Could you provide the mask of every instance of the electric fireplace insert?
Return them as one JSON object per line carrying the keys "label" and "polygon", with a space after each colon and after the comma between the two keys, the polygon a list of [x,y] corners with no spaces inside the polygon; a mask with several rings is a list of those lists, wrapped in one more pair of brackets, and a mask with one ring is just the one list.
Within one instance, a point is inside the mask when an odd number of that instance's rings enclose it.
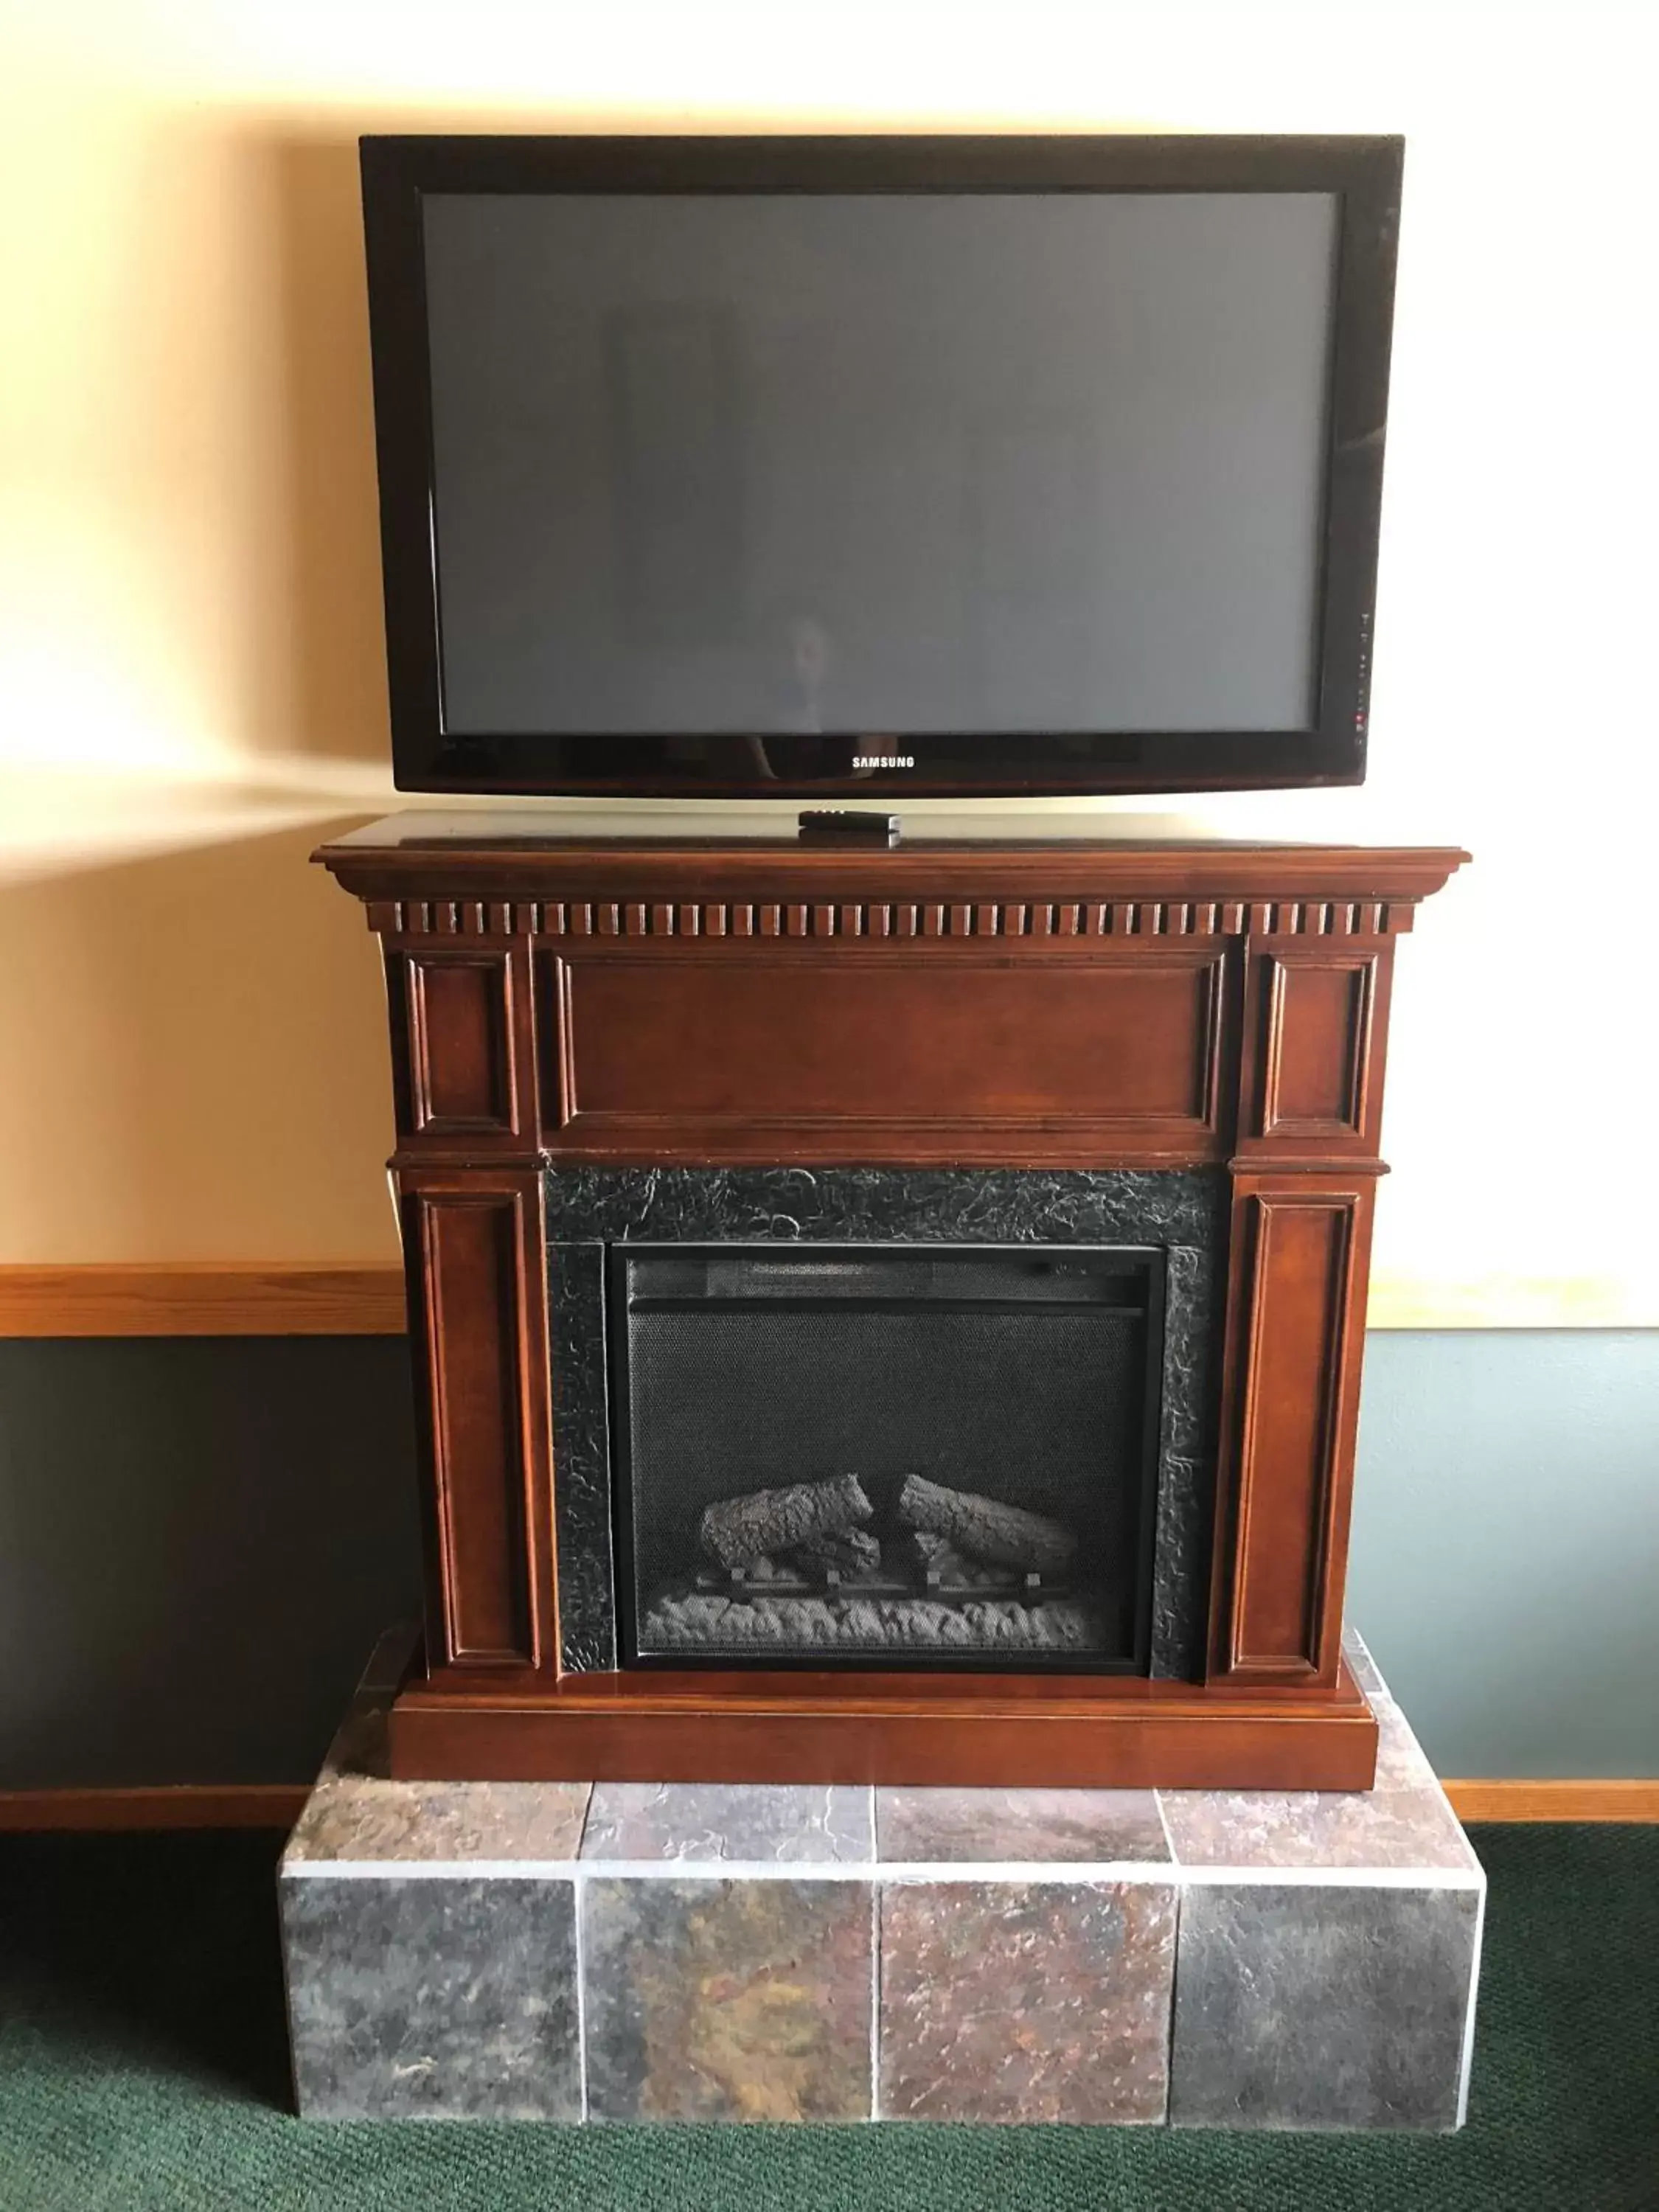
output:
{"label": "electric fireplace insert", "polygon": [[809,1249],[719,1245],[617,1248],[611,1260],[621,1610],[625,1655],[629,1661],[1145,1669],[1148,1661],[1164,1255],[1139,1248],[860,1246]]}

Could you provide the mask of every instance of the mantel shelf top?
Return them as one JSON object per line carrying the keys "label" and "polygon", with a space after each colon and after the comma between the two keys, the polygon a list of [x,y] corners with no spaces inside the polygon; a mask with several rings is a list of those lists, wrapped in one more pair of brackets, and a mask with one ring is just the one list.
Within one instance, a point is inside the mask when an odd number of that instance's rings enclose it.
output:
{"label": "mantel shelf top", "polygon": [[722,816],[714,835],[676,817],[477,809],[410,811],[368,823],[324,844],[313,857],[362,896],[523,890],[568,878],[594,887],[614,881],[616,896],[648,878],[691,892],[776,880],[797,886],[957,889],[1037,896],[1245,896],[1416,900],[1435,893],[1470,856],[1459,848],[1240,840],[1156,835],[1157,817],[1000,817],[1000,826],[1018,833],[964,835],[961,822],[939,817],[920,820],[896,848],[805,844],[770,817],[749,829]]}

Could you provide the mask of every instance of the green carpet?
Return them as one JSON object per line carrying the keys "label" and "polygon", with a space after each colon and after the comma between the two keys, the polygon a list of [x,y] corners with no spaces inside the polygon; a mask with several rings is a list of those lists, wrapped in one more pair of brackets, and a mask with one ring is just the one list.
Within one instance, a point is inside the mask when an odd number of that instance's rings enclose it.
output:
{"label": "green carpet", "polygon": [[1659,2198],[1659,1829],[1487,1829],[1474,1833],[1492,1882],[1469,2127],[1451,2138],[1172,2134],[1159,2130],[941,2127],[569,2130],[472,2124],[306,2125],[289,2117],[272,1880],[276,1839],[264,1837],[0,1838],[0,2205],[5,2212],[256,2212],[465,2211],[733,2212],[798,2207],[817,2212],[1166,2212],[1166,2208],[1263,2208],[1263,2212],[1474,2212],[1474,2208],[1647,2212]]}

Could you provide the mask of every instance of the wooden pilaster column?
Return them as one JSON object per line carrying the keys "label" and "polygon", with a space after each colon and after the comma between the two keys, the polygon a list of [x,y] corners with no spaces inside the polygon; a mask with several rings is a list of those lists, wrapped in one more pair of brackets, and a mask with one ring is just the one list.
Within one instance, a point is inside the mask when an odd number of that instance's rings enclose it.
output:
{"label": "wooden pilaster column", "polygon": [[[1277,908],[1254,906],[1246,941],[1237,1148],[1230,1165],[1232,1191],[1210,1680],[1246,1686],[1334,1685],[1340,1662],[1341,1605],[1350,1517],[1374,1197],[1383,1166],[1377,1152],[1393,950],[1392,933],[1282,934]],[[1395,907],[1386,918],[1394,932],[1409,924],[1412,909]]]}

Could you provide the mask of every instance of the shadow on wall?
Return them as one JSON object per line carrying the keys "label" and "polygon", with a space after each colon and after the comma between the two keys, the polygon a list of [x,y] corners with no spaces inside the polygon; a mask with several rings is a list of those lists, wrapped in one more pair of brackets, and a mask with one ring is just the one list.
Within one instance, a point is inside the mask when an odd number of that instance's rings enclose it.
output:
{"label": "shadow on wall", "polygon": [[[306,862],[362,786],[357,818],[380,804],[388,754],[368,333],[355,136],[206,125],[187,113],[149,134],[110,194],[112,231],[71,274],[93,362],[64,362],[65,411],[81,410],[87,464],[58,483],[64,515],[88,550],[42,649],[63,667],[52,727],[28,733],[38,759],[105,758],[108,770],[8,784],[3,842],[14,881],[0,888],[0,1030],[15,1079],[0,1098],[0,1261],[376,1258],[397,1249],[381,1170],[392,1142],[377,959],[358,908]],[[200,774],[205,738],[233,779]]]}
{"label": "shadow on wall", "polygon": [[276,229],[274,282],[278,309],[281,374],[274,398],[288,455],[285,544],[289,616],[279,644],[292,659],[293,745],[309,753],[385,760],[387,725],[368,326],[356,134],[336,138],[283,139],[252,149],[252,159],[270,167]]}
{"label": "shadow on wall", "polygon": [[383,769],[386,732],[371,380],[356,132],[302,133],[269,118],[235,122],[176,112],[149,119],[140,137],[93,149],[95,218],[64,240],[58,293],[47,301],[37,341],[38,445],[47,531],[36,653],[55,678],[38,689],[38,713],[63,736],[19,731],[35,750],[0,741],[0,757],[106,762],[115,769],[198,772],[204,754],[247,767],[250,785],[270,763],[292,781],[301,767]]}
{"label": "shadow on wall", "polygon": [[17,884],[0,890],[0,929],[9,951],[0,967],[0,1036],[13,1039],[15,1079],[0,1093],[0,1257],[11,1261],[395,1259],[398,1244],[382,1169],[393,1144],[380,963],[359,908],[307,859],[325,830],[305,829]]}

